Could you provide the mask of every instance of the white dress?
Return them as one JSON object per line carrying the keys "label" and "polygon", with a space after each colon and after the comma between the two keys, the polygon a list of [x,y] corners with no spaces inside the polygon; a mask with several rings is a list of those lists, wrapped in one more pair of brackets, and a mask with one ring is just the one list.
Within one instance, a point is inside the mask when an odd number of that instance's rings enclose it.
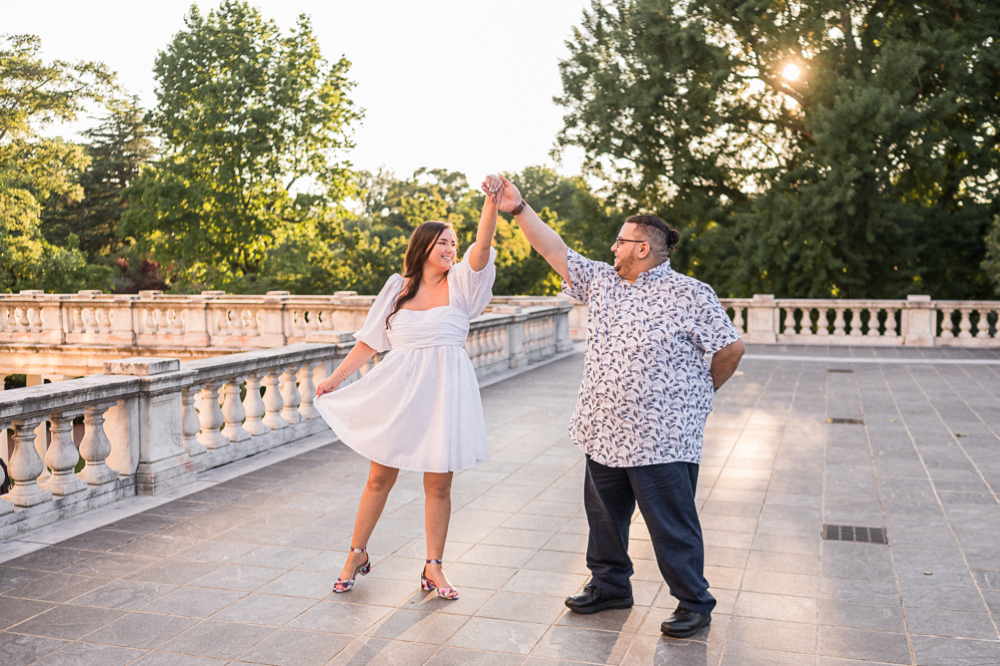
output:
{"label": "white dress", "polygon": [[488,460],[488,448],[478,382],[465,346],[471,319],[479,316],[490,302],[495,274],[495,250],[491,247],[488,265],[479,273],[470,268],[467,256],[448,272],[449,304],[423,311],[401,310],[391,319],[391,329],[386,330],[385,321],[401,290],[403,279],[398,273],[388,279],[369,311],[363,328],[354,337],[378,351],[392,350],[359,381],[316,399],[316,408],[343,443],[370,460],[386,466],[413,471],[444,473],[473,467],[477,462]]}

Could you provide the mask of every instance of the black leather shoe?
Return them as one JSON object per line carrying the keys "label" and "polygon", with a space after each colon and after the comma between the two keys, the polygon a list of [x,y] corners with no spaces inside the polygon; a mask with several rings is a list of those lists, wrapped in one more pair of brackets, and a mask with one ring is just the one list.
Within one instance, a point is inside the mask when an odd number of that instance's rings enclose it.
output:
{"label": "black leather shoe", "polygon": [[570,610],[580,614],[591,614],[610,609],[632,608],[633,604],[633,596],[621,597],[611,595],[592,584],[587,584],[581,593],[567,598],[565,604]]}
{"label": "black leather shoe", "polygon": [[671,616],[661,624],[661,630],[664,635],[675,638],[686,638],[691,636],[698,632],[703,627],[708,626],[711,622],[711,618],[710,614],[701,614],[682,608],[677,608]]}

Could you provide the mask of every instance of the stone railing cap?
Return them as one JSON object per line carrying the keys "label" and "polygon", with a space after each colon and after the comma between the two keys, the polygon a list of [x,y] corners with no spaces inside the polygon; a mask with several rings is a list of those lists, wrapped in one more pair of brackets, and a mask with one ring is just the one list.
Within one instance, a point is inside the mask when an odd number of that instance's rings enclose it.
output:
{"label": "stone railing cap", "polygon": [[927,302],[931,301],[931,295],[910,295],[907,297],[907,301],[912,302]]}
{"label": "stone railing cap", "polygon": [[353,333],[348,331],[321,331],[313,332],[311,331],[306,333],[305,340],[308,343],[317,343],[340,344],[354,341]]}
{"label": "stone railing cap", "polygon": [[180,360],[176,358],[138,357],[131,357],[125,359],[106,361],[103,366],[104,374],[109,375],[150,376],[180,371]]}

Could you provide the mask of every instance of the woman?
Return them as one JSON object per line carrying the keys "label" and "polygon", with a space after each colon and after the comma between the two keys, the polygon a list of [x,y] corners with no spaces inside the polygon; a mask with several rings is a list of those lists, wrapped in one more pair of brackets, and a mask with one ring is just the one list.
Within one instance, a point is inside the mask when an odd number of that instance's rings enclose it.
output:
{"label": "woman", "polygon": [[[365,575],[371,570],[366,547],[400,469],[424,472],[427,560],[421,579],[422,588],[452,601],[460,595],[448,581],[441,567],[451,511],[450,491],[453,473],[489,459],[482,408],[474,368],[464,348],[471,319],[480,315],[489,303],[495,275],[495,251],[491,246],[497,220],[497,204],[503,185],[497,176],[488,176],[482,187],[487,194],[475,242],[457,265],[455,229],[443,222],[424,222],[413,232],[405,256],[403,276],[391,275],[372,306],[362,329],[355,333],[357,344],[335,371],[317,387],[316,407],[343,443],[371,460],[369,478],[361,498],[347,561],[333,589],[337,594],[351,590],[358,574]],[[379,352],[393,350],[362,379],[322,399]]]}

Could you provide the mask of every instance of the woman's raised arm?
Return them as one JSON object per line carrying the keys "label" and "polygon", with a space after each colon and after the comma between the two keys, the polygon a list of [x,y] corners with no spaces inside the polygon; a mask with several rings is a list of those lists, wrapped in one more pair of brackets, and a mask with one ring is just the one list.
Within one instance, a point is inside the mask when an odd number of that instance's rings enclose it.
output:
{"label": "woman's raised arm", "polygon": [[497,199],[496,193],[502,189],[502,182],[498,176],[488,175],[482,184],[482,188],[486,196],[477,232],[475,244],[469,254],[469,266],[476,272],[482,271],[486,266],[489,260],[492,242],[496,227],[498,214]]}

